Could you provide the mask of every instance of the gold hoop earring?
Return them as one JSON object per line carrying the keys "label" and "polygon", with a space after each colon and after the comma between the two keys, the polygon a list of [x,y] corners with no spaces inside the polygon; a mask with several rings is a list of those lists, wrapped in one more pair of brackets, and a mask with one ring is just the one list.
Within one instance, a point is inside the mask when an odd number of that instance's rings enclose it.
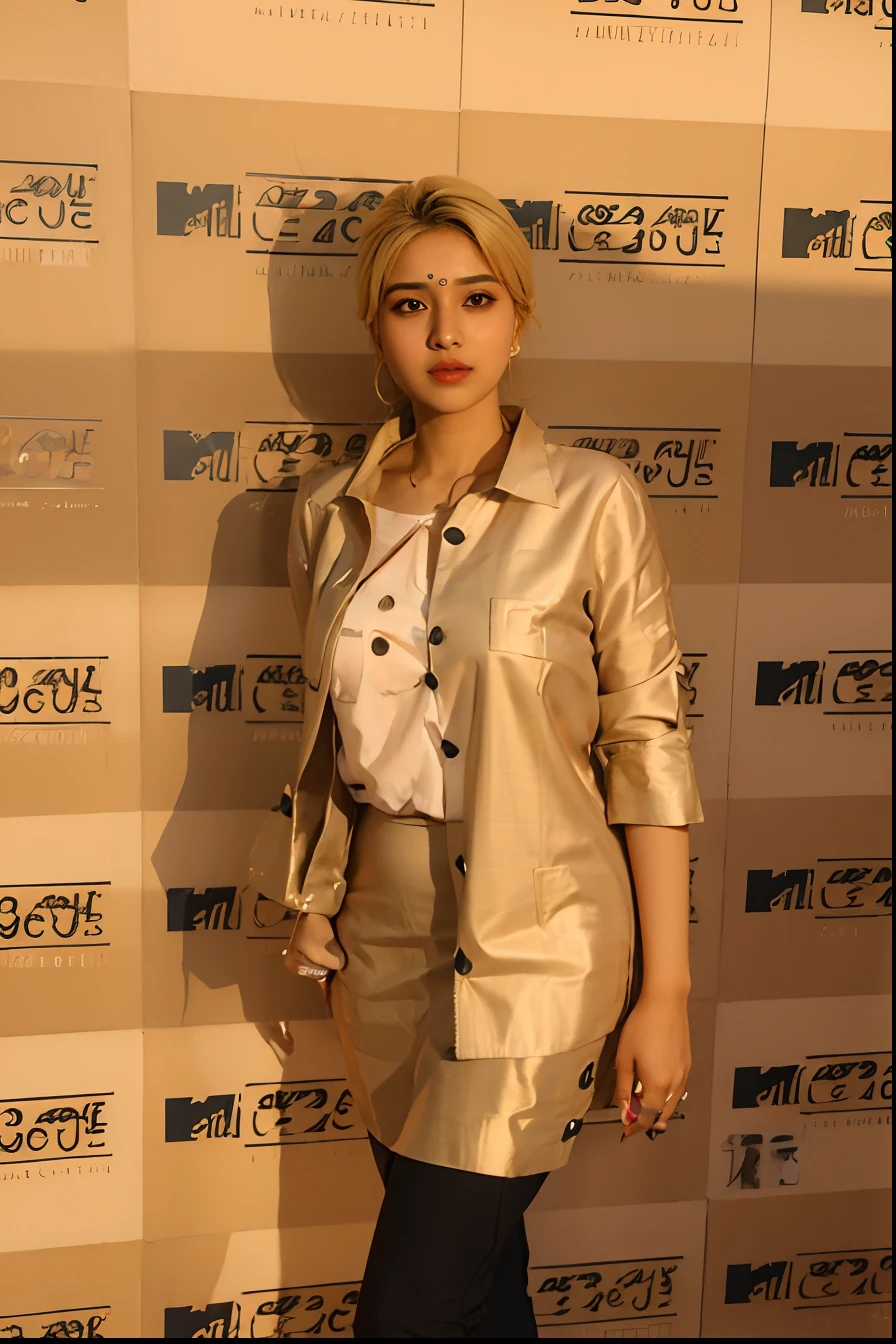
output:
{"label": "gold hoop earring", "polygon": [[374,378],[374,388],[377,396],[381,403],[391,410],[393,403],[385,398],[380,391],[378,383],[380,373],[386,366],[384,361],[378,362]]}
{"label": "gold hoop earring", "polygon": [[510,348],[510,358],[514,357],[520,353],[520,344],[516,344]]}

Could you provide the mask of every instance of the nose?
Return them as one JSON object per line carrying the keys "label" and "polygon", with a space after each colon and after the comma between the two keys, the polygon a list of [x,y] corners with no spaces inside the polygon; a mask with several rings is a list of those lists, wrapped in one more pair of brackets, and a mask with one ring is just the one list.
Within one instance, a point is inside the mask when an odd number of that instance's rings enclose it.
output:
{"label": "nose", "polygon": [[437,350],[445,350],[454,347],[459,343],[456,337],[455,337],[447,331],[441,331],[437,325],[432,333],[428,343],[431,348]]}
{"label": "nose", "polygon": [[427,343],[430,349],[444,351],[460,344],[459,337],[455,334],[456,328],[455,323],[450,319],[449,314],[436,310],[433,314],[433,318]]}

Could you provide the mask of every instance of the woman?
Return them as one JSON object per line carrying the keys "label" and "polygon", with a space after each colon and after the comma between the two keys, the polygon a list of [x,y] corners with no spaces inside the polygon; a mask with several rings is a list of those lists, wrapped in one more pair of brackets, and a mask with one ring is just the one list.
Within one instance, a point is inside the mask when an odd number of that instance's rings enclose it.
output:
{"label": "woman", "polygon": [[[549,444],[523,410],[499,405],[498,385],[535,307],[529,249],[507,211],[490,194],[458,178],[432,177],[390,192],[369,222],[358,260],[359,310],[378,358],[377,391],[387,372],[406,400],[404,413],[383,426],[359,466],[318,467],[299,484],[289,545],[290,579],[304,641],[305,723],[295,794],[286,789],[253,853],[253,883],[300,912],[285,957],[291,971],[325,981],[356,1101],[386,1188],[358,1304],[355,1331],[359,1337],[534,1337],[523,1214],[550,1170],[565,1165],[597,1086],[604,1086],[614,1057],[623,1136],[659,1136],[684,1093],[688,1071],[688,824],[702,819],[690,761],[667,576],[641,489],[626,467],[605,454]],[[636,924],[633,876],[644,967],[637,1004],[632,1008]]]}

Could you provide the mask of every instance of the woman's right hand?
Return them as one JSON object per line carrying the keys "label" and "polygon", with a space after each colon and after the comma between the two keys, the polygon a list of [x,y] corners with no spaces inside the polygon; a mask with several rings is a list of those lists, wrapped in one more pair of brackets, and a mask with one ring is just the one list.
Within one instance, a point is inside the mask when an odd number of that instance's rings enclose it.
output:
{"label": "woman's right hand", "polygon": [[320,914],[307,913],[297,915],[284,958],[285,966],[293,973],[297,975],[302,964],[317,968],[323,967],[332,971],[341,969],[345,961],[345,956],[335,936],[330,919]]}

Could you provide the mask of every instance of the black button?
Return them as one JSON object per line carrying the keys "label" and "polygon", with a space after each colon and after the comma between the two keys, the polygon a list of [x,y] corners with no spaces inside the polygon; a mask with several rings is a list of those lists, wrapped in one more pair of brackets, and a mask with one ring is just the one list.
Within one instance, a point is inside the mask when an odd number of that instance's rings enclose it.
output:
{"label": "black button", "polygon": [[455,865],[462,876],[466,876],[467,866],[464,858],[461,854],[455,861]]}
{"label": "black button", "polygon": [[443,534],[445,540],[453,545],[458,545],[465,541],[465,534],[457,527],[452,526],[447,528]]}
{"label": "black button", "polygon": [[444,637],[444,633],[440,626],[435,626],[431,631],[429,635],[429,643],[436,646],[442,644]]}
{"label": "black button", "polygon": [[372,640],[371,647],[373,653],[378,656],[384,656],[389,650],[389,642],[383,636],[377,636]]}
{"label": "black button", "polygon": [[583,1119],[574,1119],[569,1121],[564,1129],[560,1141],[565,1142],[571,1140],[579,1133],[583,1126]]}
{"label": "black button", "polygon": [[592,1087],[594,1083],[594,1060],[585,1067],[580,1075],[578,1085],[581,1090],[586,1090]]}
{"label": "black button", "polygon": [[424,675],[423,680],[428,688],[434,691],[438,688],[439,683],[437,677],[431,671],[427,671]]}
{"label": "black button", "polygon": [[395,601],[393,597],[389,595],[384,595],[377,604],[380,611],[388,611],[394,608],[395,604]]}
{"label": "black button", "polygon": [[468,975],[472,970],[472,962],[467,958],[462,949],[459,948],[456,954],[454,965],[457,973],[463,976]]}
{"label": "black button", "polygon": [[459,753],[459,748],[454,744],[446,739],[441,740],[441,749],[443,753],[447,758],[452,759],[456,757]]}

